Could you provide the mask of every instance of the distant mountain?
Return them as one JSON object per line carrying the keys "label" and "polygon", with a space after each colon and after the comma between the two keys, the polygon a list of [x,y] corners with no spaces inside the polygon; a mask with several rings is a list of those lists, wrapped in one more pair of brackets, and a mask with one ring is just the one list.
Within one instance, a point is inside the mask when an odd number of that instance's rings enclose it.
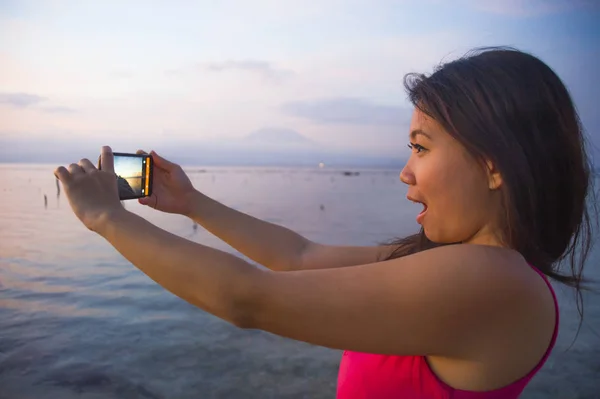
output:
{"label": "distant mountain", "polygon": [[274,145],[301,144],[314,144],[311,140],[302,135],[295,130],[283,128],[263,128],[250,133],[241,140],[246,143]]}
{"label": "distant mountain", "polygon": [[121,138],[92,138],[85,141],[81,138],[69,140],[58,140],[51,138],[0,138],[0,163],[33,163],[47,163],[66,164],[82,158],[97,159],[101,145],[109,143],[115,152],[135,152],[137,148],[154,149],[160,154],[175,162],[187,165],[199,165],[256,166],[260,165],[287,166],[315,166],[322,162],[329,166],[367,166],[396,168],[403,165],[403,161],[392,155],[384,155],[368,154],[363,151],[331,147],[309,139],[297,132],[289,129],[265,128],[251,133],[242,139],[198,140],[187,139],[167,140],[149,140],[138,143],[128,142]]}

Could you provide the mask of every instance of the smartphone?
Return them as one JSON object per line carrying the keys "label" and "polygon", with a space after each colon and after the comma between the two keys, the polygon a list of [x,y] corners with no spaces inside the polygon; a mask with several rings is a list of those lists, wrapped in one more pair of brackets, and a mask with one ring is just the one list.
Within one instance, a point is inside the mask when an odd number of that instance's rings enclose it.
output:
{"label": "smartphone", "polygon": [[[152,195],[152,188],[153,164],[151,155],[123,153],[113,153],[114,159],[114,171],[117,176],[117,180],[120,200],[127,200],[136,199]],[[102,170],[101,159],[99,156],[98,165],[98,169]]]}

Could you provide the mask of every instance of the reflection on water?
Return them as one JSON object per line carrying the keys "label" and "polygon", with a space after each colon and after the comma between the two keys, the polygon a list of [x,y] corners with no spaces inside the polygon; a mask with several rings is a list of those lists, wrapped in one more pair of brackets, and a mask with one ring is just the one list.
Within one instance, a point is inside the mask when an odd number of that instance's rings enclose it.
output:
{"label": "reflection on water", "polygon": [[[340,352],[296,342],[258,331],[242,331],[193,307],[159,287],[125,260],[100,237],[88,231],[72,214],[52,173],[56,165],[0,165],[0,184],[3,202],[0,211],[0,398],[334,398]],[[314,240],[332,244],[372,244],[414,231],[418,205],[405,202],[406,188],[398,181],[398,171],[267,168],[197,168],[189,170],[192,182],[207,194],[233,207],[269,221],[287,226]],[[527,390],[523,398],[592,398],[598,390],[596,384],[600,361],[599,339],[589,327],[600,331],[600,302],[598,297],[588,297],[585,323],[577,342],[569,352],[563,352],[573,338],[577,323],[574,303],[566,290],[559,289],[562,323],[558,347],[544,369]],[[125,201],[127,208],[174,234],[228,251],[229,247],[185,217],[160,213],[141,206],[135,201]],[[588,266],[591,277],[600,277],[593,260]]]}

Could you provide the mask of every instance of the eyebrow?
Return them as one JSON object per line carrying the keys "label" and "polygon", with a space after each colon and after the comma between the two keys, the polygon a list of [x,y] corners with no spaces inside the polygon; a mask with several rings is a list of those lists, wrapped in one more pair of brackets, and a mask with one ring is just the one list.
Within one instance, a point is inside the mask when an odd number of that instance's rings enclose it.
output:
{"label": "eyebrow", "polygon": [[427,133],[420,129],[416,129],[411,131],[409,136],[411,140],[413,140],[417,137],[415,136],[421,135],[429,139],[429,140],[433,140],[431,136]]}

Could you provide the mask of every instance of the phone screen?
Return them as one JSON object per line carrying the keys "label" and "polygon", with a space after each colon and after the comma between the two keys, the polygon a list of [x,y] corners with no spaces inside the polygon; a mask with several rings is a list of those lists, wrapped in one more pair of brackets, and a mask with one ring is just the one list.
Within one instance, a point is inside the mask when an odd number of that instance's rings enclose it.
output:
{"label": "phone screen", "polygon": [[143,155],[120,153],[113,153],[114,159],[114,171],[117,176],[117,181],[120,200],[135,199],[151,195],[152,191],[152,171],[153,167],[151,155]]}

